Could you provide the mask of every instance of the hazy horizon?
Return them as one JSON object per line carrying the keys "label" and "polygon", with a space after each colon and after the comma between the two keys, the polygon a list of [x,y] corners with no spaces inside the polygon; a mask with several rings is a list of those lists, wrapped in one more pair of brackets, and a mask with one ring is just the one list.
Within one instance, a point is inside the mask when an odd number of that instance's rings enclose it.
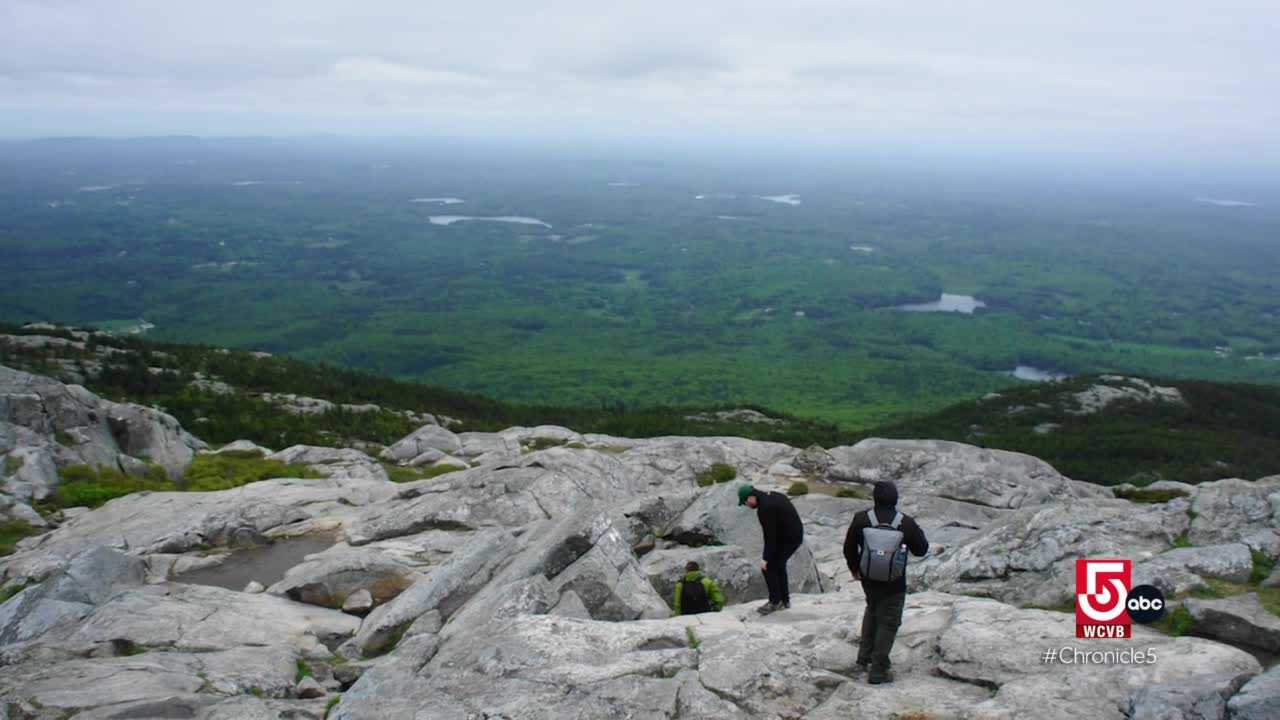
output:
{"label": "hazy horizon", "polygon": [[0,7],[0,137],[274,136],[441,137],[529,142],[674,143],[935,152],[1165,161],[1178,165],[1259,166],[1280,158],[1280,63],[1273,37],[1280,36],[1280,6],[1256,0],[1233,0],[1208,6],[1194,2],[1132,3],[1122,8],[1093,0],[1060,7],[1030,7],[1020,2],[955,2],[925,9],[877,2],[647,4],[603,9],[580,1],[525,4],[486,2],[431,7],[394,1],[356,7],[328,1],[193,6],[137,0],[111,4],[17,0]]}

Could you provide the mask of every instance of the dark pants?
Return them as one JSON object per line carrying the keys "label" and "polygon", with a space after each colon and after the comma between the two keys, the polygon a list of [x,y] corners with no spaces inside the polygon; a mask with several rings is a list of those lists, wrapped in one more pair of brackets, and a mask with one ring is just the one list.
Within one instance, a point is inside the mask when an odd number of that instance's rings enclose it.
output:
{"label": "dark pants", "polygon": [[906,595],[905,590],[890,589],[886,590],[864,581],[863,585],[866,596],[866,609],[862,621],[861,636],[857,660],[860,664],[869,665],[872,673],[882,673],[890,669],[890,655],[902,618]]}
{"label": "dark pants", "polygon": [[763,572],[768,589],[769,601],[775,604],[784,603],[789,604],[790,597],[787,570],[787,561],[795,553],[799,545],[781,548],[779,557],[767,560],[767,569]]}

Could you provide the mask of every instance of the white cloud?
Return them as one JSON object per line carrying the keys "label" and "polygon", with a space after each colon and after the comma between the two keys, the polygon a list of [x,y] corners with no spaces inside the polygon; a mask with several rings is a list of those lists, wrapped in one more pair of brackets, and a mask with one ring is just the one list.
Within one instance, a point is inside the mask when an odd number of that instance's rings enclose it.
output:
{"label": "white cloud", "polygon": [[1280,147],[1280,43],[1280,5],[1270,0],[1151,0],[1030,3],[1020,0],[959,0],[912,4],[882,0],[723,0],[602,3],[578,0],[442,3],[315,0],[176,2],[169,0],[5,0],[0,9],[0,135],[92,132],[103,123],[123,133],[184,132],[182,117],[215,111],[226,115],[214,124],[229,135],[293,126],[279,118],[304,118],[307,132],[431,132],[473,127],[496,133],[577,132],[824,137],[864,136],[909,141],[1021,141],[1113,148],[1142,143],[1183,148]]}

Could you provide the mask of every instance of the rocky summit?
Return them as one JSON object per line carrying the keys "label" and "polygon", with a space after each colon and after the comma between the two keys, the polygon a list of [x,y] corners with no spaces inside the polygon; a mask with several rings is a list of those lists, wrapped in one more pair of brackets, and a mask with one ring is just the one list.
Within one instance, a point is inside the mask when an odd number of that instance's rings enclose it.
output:
{"label": "rocky summit", "polygon": [[[431,422],[375,457],[358,449],[294,446],[275,453],[245,441],[228,450],[308,468],[306,477],[278,477],[214,492],[136,492],[95,507],[38,511],[72,465],[106,466],[128,475],[158,466],[175,479],[207,448],[162,411],[104,400],[80,387],[0,367],[0,513],[39,529],[0,562],[0,718],[332,718],[336,720],[527,718],[1026,718],[1280,718],[1280,667],[1266,668],[1280,652],[1280,620],[1259,596],[1270,591],[1256,576],[1280,559],[1280,477],[1169,486],[1140,503],[1065,477],[1037,458],[949,442],[871,439],[850,447],[800,448],[728,437],[627,439],[549,427],[513,428],[497,433],[458,432]],[[877,480],[893,480],[932,542],[929,555],[909,564],[910,595],[893,657],[895,683],[871,686],[855,662],[864,601],[841,556],[845,530]],[[1174,627],[1135,625],[1130,640],[1076,640],[1073,604],[1077,558],[1129,558],[1136,582],[1157,585],[1176,605]],[[755,515],[735,502],[739,482],[785,491],[799,480],[813,487],[794,501],[806,525],[806,543],[791,559],[792,608],[761,618],[753,610],[767,593],[757,565],[762,546]],[[688,560],[696,560],[723,588],[729,606],[719,613],[672,618],[672,586]],[[449,473],[392,482],[387,468],[436,466],[446,457]],[[737,478],[717,484],[709,468],[732,467]]]}

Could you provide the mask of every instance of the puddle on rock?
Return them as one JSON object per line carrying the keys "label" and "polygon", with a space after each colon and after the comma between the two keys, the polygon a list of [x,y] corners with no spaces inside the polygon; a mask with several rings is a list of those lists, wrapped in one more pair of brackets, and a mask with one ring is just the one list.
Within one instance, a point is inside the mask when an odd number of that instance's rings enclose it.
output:
{"label": "puddle on rock", "polygon": [[270,544],[238,549],[229,553],[224,561],[217,565],[184,573],[173,579],[178,582],[214,586],[240,591],[253,580],[269,587],[283,578],[289,569],[301,563],[306,556],[324,551],[335,544],[334,537],[312,535],[276,541]]}

